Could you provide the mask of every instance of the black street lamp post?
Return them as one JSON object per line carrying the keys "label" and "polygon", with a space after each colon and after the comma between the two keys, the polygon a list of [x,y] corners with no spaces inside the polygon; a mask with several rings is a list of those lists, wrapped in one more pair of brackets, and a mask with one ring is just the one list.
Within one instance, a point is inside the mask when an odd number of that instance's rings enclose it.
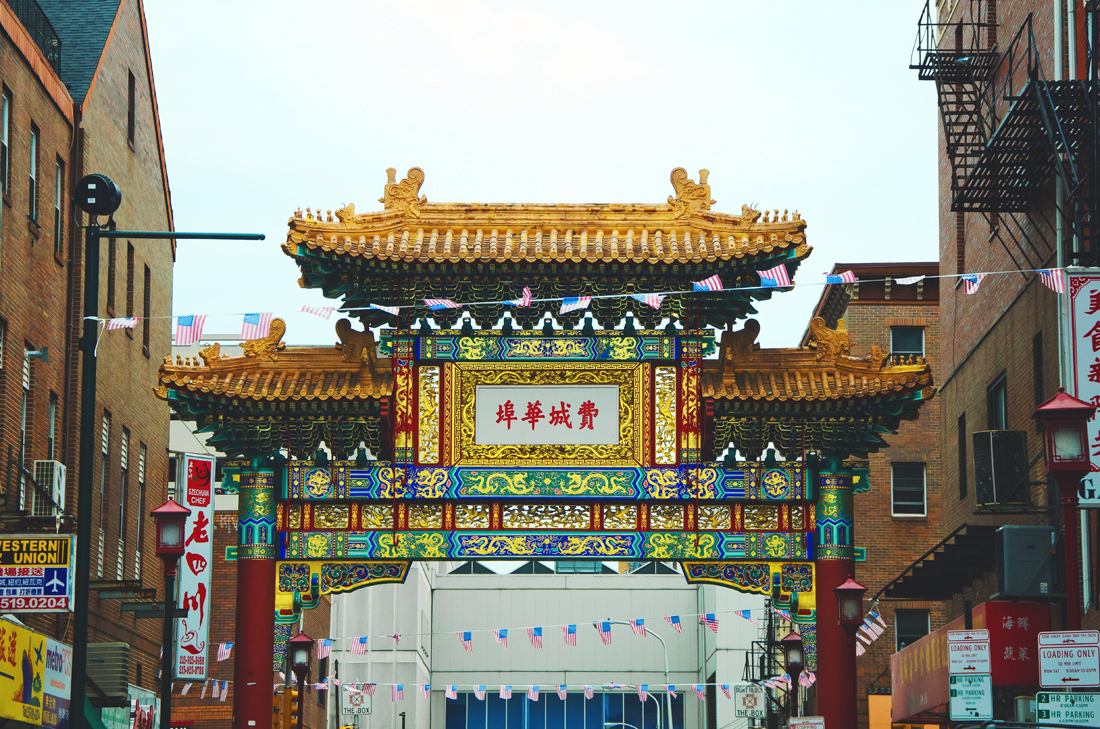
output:
{"label": "black street lamp post", "polygon": [[156,521],[156,535],[157,539],[156,554],[162,561],[164,566],[164,611],[162,635],[163,649],[162,653],[161,690],[161,726],[169,729],[171,725],[171,685],[175,652],[174,647],[174,606],[175,579],[179,559],[184,553],[184,535],[186,519],[191,513],[190,509],[170,500],[150,512]]}

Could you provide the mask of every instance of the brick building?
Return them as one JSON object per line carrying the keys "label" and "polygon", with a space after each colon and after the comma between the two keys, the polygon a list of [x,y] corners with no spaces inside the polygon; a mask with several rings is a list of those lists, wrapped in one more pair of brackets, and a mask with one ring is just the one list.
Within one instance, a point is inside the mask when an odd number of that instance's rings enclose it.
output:
{"label": "brick building", "polygon": [[[856,490],[855,506],[859,519],[854,542],[865,558],[857,566],[857,580],[873,595],[938,540],[941,510],[939,430],[940,424],[938,397],[925,404],[917,420],[902,422],[897,434],[889,437],[889,447],[869,455]],[[827,284],[813,313],[833,329],[842,318],[853,335],[852,356],[869,356],[873,344],[891,352],[894,359],[925,358],[934,364],[940,357],[939,266],[936,262],[836,264],[833,274],[850,270],[856,275],[856,284]],[[942,622],[942,608],[926,601],[886,601],[876,609],[890,628],[857,660],[860,727],[868,727],[869,703],[889,703],[890,657],[896,649],[928,633],[931,625]],[[896,278],[914,276],[931,277],[912,285],[897,285]],[[800,345],[807,346],[811,336],[808,328]]]}
{"label": "brick building", "polygon": [[[1078,203],[1057,188],[1056,175],[1039,169],[1050,155],[1042,114],[1027,118],[1012,115],[1014,98],[1048,100],[1072,87],[1060,80],[1084,77],[1084,9],[1079,1],[1032,3],[1019,0],[929,1],[921,20],[912,66],[921,79],[936,82],[939,108],[939,269],[942,274],[939,354],[935,359],[941,455],[940,520],[923,536],[917,551],[924,555],[889,578],[883,596],[896,607],[921,599],[931,606],[931,630],[956,620],[962,628],[965,614],[1005,592],[993,570],[997,529],[1006,525],[1047,527],[1054,531],[1053,565],[1063,565],[1061,522],[1056,489],[1046,479],[1042,435],[1032,415],[1037,405],[1054,395],[1060,383],[1058,296],[1043,285],[1037,270],[1088,262],[1076,254],[1069,211]],[[1035,694],[1035,682],[1001,682],[994,670],[994,719],[1028,718],[1015,697]],[[895,699],[893,721],[946,722],[947,705],[915,702],[906,710]],[[1039,599],[1043,621],[1056,630],[1065,625],[1065,600]],[[987,450],[993,459],[1021,454],[1019,474],[1008,480],[989,471]],[[994,271],[971,293],[961,275]],[[1094,594],[1084,621],[1087,628],[1100,624]],[[915,683],[894,677],[893,694],[913,693]],[[1014,444],[1010,455],[989,444],[1002,435]],[[1073,98],[1058,99],[1060,114],[1073,114]],[[1014,130],[1011,143],[1001,136],[1009,127]],[[1026,55],[1032,66],[1019,64]]]}
{"label": "brick building", "polygon": [[[142,2],[106,0],[30,0],[9,5],[0,1],[0,163],[3,202],[0,206],[0,445],[5,461],[3,530],[13,532],[54,531],[59,514],[62,531],[75,531],[79,444],[81,356],[77,345],[82,326],[83,252],[81,226],[88,221],[72,204],[75,181],[92,171],[109,175],[123,190],[123,202],[113,219],[118,229],[171,230],[172,214]],[[104,239],[100,251],[100,316],[144,318],[135,330],[105,332],[98,347],[97,421],[92,540],[92,580],[107,582],[138,581],[142,587],[162,589],[163,577],[147,512],[166,498],[168,410],[151,392],[158,366],[170,347],[170,319],[171,308],[174,243]],[[128,674],[131,685],[156,690],[160,647],[160,620],[137,620],[114,600],[101,600],[93,593],[90,603],[89,641],[129,645]],[[64,642],[72,642],[72,615],[23,615],[29,625]],[[34,465],[52,461],[65,466],[63,479],[55,468]]]}

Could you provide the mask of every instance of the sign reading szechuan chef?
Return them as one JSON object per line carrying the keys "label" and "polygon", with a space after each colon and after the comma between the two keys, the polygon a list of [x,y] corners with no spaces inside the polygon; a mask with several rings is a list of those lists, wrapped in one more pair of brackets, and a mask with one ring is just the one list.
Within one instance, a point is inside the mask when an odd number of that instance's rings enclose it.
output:
{"label": "sign reading szechuan chef", "polygon": [[0,612],[66,612],[72,610],[74,537],[62,535],[12,535],[0,539]]}
{"label": "sign reading szechuan chef", "polygon": [[[1068,285],[1071,340],[1069,353],[1072,357],[1074,394],[1080,399],[1100,407],[1100,272],[1095,269],[1075,269],[1067,272]],[[1088,431],[1091,461],[1091,474],[1082,481],[1079,492],[1081,506],[1100,507],[1100,418],[1095,417],[1088,423]]]}
{"label": "sign reading szechuan chef", "polygon": [[475,440],[477,445],[612,445],[619,443],[619,389],[617,385],[554,385],[550,386],[520,385],[482,385],[476,387],[475,406]]}
{"label": "sign reading szechuan chef", "polygon": [[209,624],[211,617],[211,588],[213,536],[212,524],[214,491],[213,487],[214,461],[213,457],[183,455],[177,491],[183,505],[190,509],[184,532],[184,556],[179,563],[179,607],[187,609],[187,616],[177,620],[175,652],[175,676],[184,680],[206,680],[208,664]]}

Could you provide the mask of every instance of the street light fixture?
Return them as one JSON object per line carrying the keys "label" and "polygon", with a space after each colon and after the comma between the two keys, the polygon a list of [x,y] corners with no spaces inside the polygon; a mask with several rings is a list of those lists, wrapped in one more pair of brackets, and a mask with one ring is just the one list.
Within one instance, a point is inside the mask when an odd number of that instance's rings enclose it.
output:
{"label": "street light fixture", "polygon": [[[304,695],[304,686],[305,678],[310,669],[310,658],[314,641],[303,632],[288,640],[288,647],[290,651],[292,669],[298,683],[298,692],[300,696]],[[302,729],[303,717],[303,712],[299,710],[297,722],[297,729]]]}
{"label": "street light fixture", "polygon": [[1081,604],[1079,583],[1077,509],[1079,501],[1078,487],[1081,480],[1090,470],[1090,457],[1088,443],[1088,422],[1095,416],[1096,407],[1068,394],[1060,387],[1056,395],[1036,408],[1034,416],[1041,421],[1045,432],[1045,457],[1047,474],[1053,476],[1058,483],[1063,517],[1067,612],[1068,630],[1079,630],[1081,626]]}
{"label": "street light fixture", "polygon": [[838,613],[839,623],[846,628],[852,628],[852,634],[854,638],[854,628],[863,622],[864,613],[862,603],[862,598],[867,588],[850,578],[846,582],[834,589],[838,605]]}
{"label": "street light fixture", "polygon": [[788,693],[791,701],[791,716],[799,716],[799,688],[798,679],[803,667],[803,640],[798,633],[793,630],[778,642],[784,653],[787,675],[792,678],[792,683]]}
{"label": "street light fixture", "polygon": [[171,727],[171,683],[174,670],[175,643],[174,636],[175,580],[178,562],[185,550],[184,530],[187,517],[191,514],[191,509],[170,500],[150,512],[156,523],[156,554],[162,561],[164,568],[164,607],[162,633],[163,648],[161,674],[161,713],[160,726]]}

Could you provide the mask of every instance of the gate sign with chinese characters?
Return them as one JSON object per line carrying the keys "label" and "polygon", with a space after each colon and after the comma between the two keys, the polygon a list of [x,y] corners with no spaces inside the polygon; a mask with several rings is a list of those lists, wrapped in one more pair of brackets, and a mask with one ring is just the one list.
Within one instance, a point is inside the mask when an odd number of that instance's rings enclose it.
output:
{"label": "gate sign with chinese characters", "polygon": [[0,612],[66,612],[72,609],[73,580],[74,537],[62,535],[12,535],[0,539]]}
{"label": "gate sign with chinese characters", "polygon": [[182,460],[182,501],[191,511],[186,523],[184,544],[185,554],[179,565],[179,607],[187,609],[187,616],[178,620],[176,629],[175,672],[177,678],[187,680],[204,680],[207,676],[209,625],[211,614],[211,583],[213,535],[212,525],[213,509],[213,481],[214,461],[212,457],[185,455]]}
{"label": "gate sign with chinese characters", "polygon": [[475,442],[479,445],[611,445],[619,442],[619,387],[614,385],[583,385],[579,386],[477,386],[476,391],[476,427]]}
{"label": "gate sign with chinese characters", "polygon": [[[1071,347],[1067,355],[1071,357],[1073,365],[1074,393],[1078,398],[1095,405],[1100,405],[1100,269],[1076,269],[1069,272]],[[1091,461],[1091,476],[1083,480],[1080,492],[1080,506],[1085,507],[1100,507],[1100,419],[1093,417],[1088,426]]]}

